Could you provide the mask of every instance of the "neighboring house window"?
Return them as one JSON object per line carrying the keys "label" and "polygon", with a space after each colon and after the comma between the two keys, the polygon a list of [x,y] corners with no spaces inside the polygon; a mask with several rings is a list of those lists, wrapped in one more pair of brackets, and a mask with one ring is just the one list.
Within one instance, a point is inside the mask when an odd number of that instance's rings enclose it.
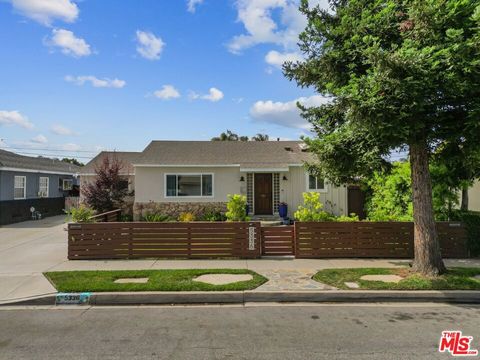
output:
{"label": "neighboring house window", "polygon": [[73,180],[71,179],[63,179],[62,182],[62,190],[67,191],[72,190],[73,186]]}
{"label": "neighboring house window", "polygon": [[165,197],[209,197],[213,196],[213,174],[166,174],[166,188]]}
{"label": "neighboring house window", "polygon": [[38,196],[41,197],[48,197],[49,195],[49,178],[47,177],[40,177],[39,180],[39,192]]}
{"label": "neighboring house window", "polygon": [[24,176],[15,176],[14,179],[14,199],[25,199],[26,197],[26,177]]}
{"label": "neighboring house window", "polygon": [[323,178],[317,177],[313,175],[309,174],[308,177],[308,189],[311,190],[326,190],[325,184],[325,180]]}

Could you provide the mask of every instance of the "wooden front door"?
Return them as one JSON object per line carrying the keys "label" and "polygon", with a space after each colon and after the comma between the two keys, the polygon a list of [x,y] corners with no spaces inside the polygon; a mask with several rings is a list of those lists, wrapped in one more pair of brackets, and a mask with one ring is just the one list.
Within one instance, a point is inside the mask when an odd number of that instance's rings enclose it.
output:
{"label": "wooden front door", "polygon": [[256,215],[273,215],[272,192],[272,173],[258,173],[254,175],[254,210]]}

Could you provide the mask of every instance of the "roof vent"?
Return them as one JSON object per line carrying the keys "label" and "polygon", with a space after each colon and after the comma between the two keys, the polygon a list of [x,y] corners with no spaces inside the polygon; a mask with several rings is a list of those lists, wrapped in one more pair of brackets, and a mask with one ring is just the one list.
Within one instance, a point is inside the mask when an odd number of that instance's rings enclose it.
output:
{"label": "roof vent", "polygon": [[285,150],[291,152],[293,151],[291,147],[285,147]]}

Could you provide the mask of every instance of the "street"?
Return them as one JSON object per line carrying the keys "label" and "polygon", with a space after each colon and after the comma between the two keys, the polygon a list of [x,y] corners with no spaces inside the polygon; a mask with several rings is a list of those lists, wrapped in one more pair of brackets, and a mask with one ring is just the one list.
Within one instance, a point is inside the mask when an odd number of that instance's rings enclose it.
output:
{"label": "street", "polygon": [[333,305],[300,304],[292,305],[262,304],[249,304],[242,306],[110,307],[56,307],[34,308],[0,307],[0,359],[145,359],[149,358],[162,359],[427,359],[452,358],[450,354],[440,354],[437,349],[442,330],[462,330],[464,335],[473,336],[472,348],[480,348],[480,306],[458,306],[438,304],[355,304]]}

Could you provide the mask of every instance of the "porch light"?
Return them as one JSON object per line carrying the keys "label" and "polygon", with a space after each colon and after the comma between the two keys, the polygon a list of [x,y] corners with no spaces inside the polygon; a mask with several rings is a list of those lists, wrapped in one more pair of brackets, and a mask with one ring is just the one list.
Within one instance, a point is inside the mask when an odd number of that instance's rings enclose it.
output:
{"label": "porch light", "polygon": [[286,176],[284,175],[282,180],[285,181],[287,181],[288,180]]}
{"label": "porch light", "polygon": [[240,182],[244,182],[245,180],[244,176],[241,176],[240,178]]}

